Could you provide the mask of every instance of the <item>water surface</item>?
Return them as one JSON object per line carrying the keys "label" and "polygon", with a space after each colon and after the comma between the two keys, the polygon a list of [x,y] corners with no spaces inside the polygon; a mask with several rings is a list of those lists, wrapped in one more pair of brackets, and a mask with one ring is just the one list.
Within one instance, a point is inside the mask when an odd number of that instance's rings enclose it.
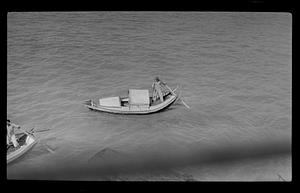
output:
{"label": "water surface", "polygon": [[[88,166],[92,163],[103,168],[127,168],[133,165],[122,160],[129,158],[135,161],[140,160],[146,168],[151,165],[151,158],[164,159],[176,155],[174,159],[181,158],[191,159],[186,154],[201,153],[203,147],[214,147],[237,146],[245,144],[255,147],[262,142],[275,141],[283,142],[289,146],[291,139],[291,110],[292,46],[291,15],[286,13],[264,13],[160,12],[45,12],[22,13],[8,13],[7,28],[7,117],[24,128],[51,129],[48,131],[36,133],[40,141],[32,150],[15,162],[7,166],[7,178],[12,179],[78,179],[77,173],[63,177],[60,173],[49,175],[50,171],[60,170],[72,164],[75,168]],[[229,164],[208,164],[192,166],[187,165],[170,168],[162,172],[135,172],[135,174],[119,174],[107,177],[91,176],[87,172],[79,178],[85,180],[230,180],[279,180],[278,173],[286,179],[291,179],[291,157],[289,152],[284,155],[256,161],[239,161]],[[179,85],[185,102],[192,108],[188,109],[179,102],[164,112],[143,116],[125,116],[93,112],[82,106],[85,100],[108,96],[125,95],[129,88],[150,88],[154,76],[159,76],[172,87]],[[39,174],[35,176],[29,174],[35,172]],[[104,172],[99,168],[99,174]]]}

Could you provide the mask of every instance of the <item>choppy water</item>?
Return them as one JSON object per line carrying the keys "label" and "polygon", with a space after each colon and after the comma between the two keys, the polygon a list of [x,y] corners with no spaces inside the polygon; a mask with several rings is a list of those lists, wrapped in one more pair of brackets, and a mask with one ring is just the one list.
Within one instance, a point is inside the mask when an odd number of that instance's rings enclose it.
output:
{"label": "choppy water", "polygon": [[[292,36],[291,28],[292,16],[286,13],[235,13],[183,12],[109,12],[29,13],[8,13],[7,26],[7,117],[24,128],[51,129],[48,131],[36,133],[40,141],[32,150],[15,162],[7,166],[7,177],[15,179],[59,179],[60,174],[49,177],[49,172],[64,168],[70,165],[83,166],[95,163],[99,166],[120,161],[125,157],[145,158],[149,155],[158,158],[181,152],[197,151],[199,147],[218,147],[226,145],[253,144],[254,148],[259,142],[277,141],[290,143],[291,138]],[[192,109],[188,109],[180,103],[175,104],[168,111],[144,116],[124,116],[93,112],[83,106],[83,101],[106,96],[125,95],[128,88],[150,88],[154,76],[159,76],[172,87],[180,85],[184,100]],[[223,168],[219,166],[199,166],[197,174],[196,169],[178,177],[179,168],[168,170],[165,175],[176,177],[170,179],[180,180],[188,177],[200,180],[224,179],[269,180],[278,180],[277,171],[287,179],[291,179],[291,166],[289,152],[288,155],[270,159],[266,162],[252,162]],[[136,178],[119,175],[108,179],[114,180],[147,179],[167,179],[160,176],[165,174],[149,174],[136,174]],[[104,179],[99,177],[91,177],[85,172],[83,179]],[[33,171],[39,172],[39,176],[29,176]],[[75,174],[65,179],[78,179]],[[145,168],[152,163],[144,164]],[[112,164],[108,167],[116,167]]]}

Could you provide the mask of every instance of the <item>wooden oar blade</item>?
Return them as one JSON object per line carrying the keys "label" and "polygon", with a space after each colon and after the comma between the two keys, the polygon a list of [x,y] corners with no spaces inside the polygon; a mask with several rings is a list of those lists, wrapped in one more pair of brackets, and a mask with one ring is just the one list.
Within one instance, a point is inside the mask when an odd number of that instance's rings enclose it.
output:
{"label": "wooden oar blade", "polygon": [[181,100],[184,105],[185,106],[189,109],[191,108],[181,99]]}
{"label": "wooden oar blade", "polygon": [[[182,95],[181,90],[179,90],[179,93],[177,98],[175,102],[178,102],[176,101],[180,99],[184,106],[188,108],[189,110],[190,108],[190,106],[185,103],[182,98],[181,93]],[[177,86],[175,90],[174,91],[179,87]]]}
{"label": "wooden oar blade", "polygon": [[54,153],[54,151],[50,148],[45,145],[45,147],[50,153]]}

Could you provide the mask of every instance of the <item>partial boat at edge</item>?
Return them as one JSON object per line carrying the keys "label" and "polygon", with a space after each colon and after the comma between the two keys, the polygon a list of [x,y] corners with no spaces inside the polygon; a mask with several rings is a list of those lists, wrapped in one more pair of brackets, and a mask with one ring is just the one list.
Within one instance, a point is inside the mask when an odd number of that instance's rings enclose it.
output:
{"label": "partial boat at edge", "polygon": [[7,146],[7,164],[8,164],[20,157],[28,151],[35,145],[37,141],[35,137],[32,134],[28,133],[18,133],[20,134],[16,134],[17,140],[20,146],[18,149],[15,149],[12,144]]}

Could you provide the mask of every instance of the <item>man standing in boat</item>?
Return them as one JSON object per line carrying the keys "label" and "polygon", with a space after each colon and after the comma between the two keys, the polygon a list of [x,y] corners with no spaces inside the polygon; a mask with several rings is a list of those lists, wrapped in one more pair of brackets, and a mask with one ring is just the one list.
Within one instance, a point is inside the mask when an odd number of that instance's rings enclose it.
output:
{"label": "man standing in boat", "polygon": [[153,84],[152,85],[153,94],[152,97],[153,102],[154,102],[159,98],[162,103],[164,101],[163,96],[167,94],[168,91],[166,91],[165,86],[166,84],[159,79],[159,77],[156,77],[154,80]]}
{"label": "man standing in boat", "polygon": [[7,145],[11,142],[13,143],[14,147],[19,147],[19,145],[16,138],[15,133],[15,128],[19,129],[20,127],[20,126],[12,124],[11,124],[10,120],[7,120]]}

